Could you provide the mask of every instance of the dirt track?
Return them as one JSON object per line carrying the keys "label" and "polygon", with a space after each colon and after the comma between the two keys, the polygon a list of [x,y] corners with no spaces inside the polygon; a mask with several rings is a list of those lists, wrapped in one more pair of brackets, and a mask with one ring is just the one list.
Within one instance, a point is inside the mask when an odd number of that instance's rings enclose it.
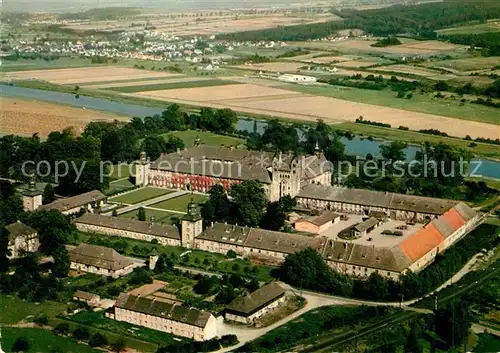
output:
{"label": "dirt track", "polygon": [[44,102],[0,97],[1,108],[0,117],[0,132],[8,134],[31,135],[38,132],[41,137],[46,137],[50,132],[63,129],[67,127],[73,127],[77,134],[81,133],[86,125],[91,121],[105,120],[109,121],[118,120],[129,120],[128,118],[93,110],[68,107]]}

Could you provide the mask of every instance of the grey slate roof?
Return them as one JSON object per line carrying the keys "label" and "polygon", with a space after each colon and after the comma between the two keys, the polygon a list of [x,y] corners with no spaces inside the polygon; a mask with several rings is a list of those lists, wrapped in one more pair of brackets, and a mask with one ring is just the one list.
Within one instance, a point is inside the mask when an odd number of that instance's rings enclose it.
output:
{"label": "grey slate roof", "polygon": [[77,290],[73,295],[73,297],[75,297],[79,299],[87,300],[88,301],[93,299],[97,299],[100,297],[96,294],[87,292],[79,290]]}
{"label": "grey slate roof", "polygon": [[465,221],[468,221],[473,218],[477,215],[476,211],[475,211],[466,204],[462,202],[461,202],[454,206],[455,209]]}
{"label": "grey slate roof", "polygon": [[270,283],[265,285],[255,291],[244,297],[239,297],[235,299],[226,307],[226,311],[244,316],[249,316],[267,305],[283,296],[286,292],[280,285],[275,282]]}
{"label": "grey slate roof", "polygon": [[333,240],[329,240],[324,248],[323,257],[327,260],[354,265],[389,271],[400,272],[404,270],[413,262],[405,255],[403,251],[396,246],[392,247],[378,247]]}
{"label": "grey slate roof", "polygon": [[28,236],[32,235],[36,233],[36,230],[18,221],[18,222],[7,225],[6,228],[9,233],[9,242],[14,241],[17,237],[22,236]]}
{"label": "grey slate roof", "polygon": [[262,229],[236,226],[219,223],[215,223],[213,226],[208,228],[196,238],[202,240],[209,240],[222,243],[232,244],[236,246],[244,246],[264,250],[285,253],[292,253],[310,247],[320,252],[326,241],[326,237],[309,237],[301,235],[266,230]]}
{"label": "grey slate roof", "polygon": [[328,210],[324,210],[320,215],[306,218],[303,218],[296,221],[296,222],[303,221],[309,222],[317,226],[321,226],[327,223],[332,221],[337,218],[341,216],[340,215],[334,212]]}
{"label": "grey slate roof", "polygon": [[267,152],[254,151],[212,146],[197,146],[185,150],[163,155],[151,164],[151,169],[156,169],[189,174],[240,180],[257,180],[263,183],[271,183],[271,176],[268,168],[272,167],[277,170],[286,171],[290,171],[292,163],[302,163],[309,168],[304,168],[302,178],[307,179],[317,175],[321,170],[321,168],[331,170],[331,164],[327,163],[326,159],[322,154],[319,158],[315,156],[307,156],[303,159],[288,153],[282,154]]}
{"label": "grey slate roof", "polygon": [[354,230],[355,229],[360,232],[363,232],[368,230],[373,227],[379,223],[379,221],[378,219],[374,217],[370,217],[364,221],[354,226]]}
{"label": "grey slate roof", "polygon": [[103,193],[97,190],[94,190],[89,192],[78,195],[75,196],[57,200],[49,204],[40,206],[37,210],[57,210],[63,212],[71,209],[90,204],[91,203],[101,201],[107,198]]}
{"label": "grey slate roof", "polygon": [[95,245],[85,244],[81,244],[74,249],[69,251],[70,261],[91,266],[102,268],[115,271],[126,267],[133,264],[133,262],[115,251],[114,249]]}
{"label": "grey slate roof", "polygon": [[208,321],[211,316],[209,312],[202,311],[194,308],[190,308],[149,298],[130,295],[127,293],[122,293],[118,298],[115,304],[115,307],[159,317],[203,328],[207,325]]}
{"label": "grey slate roof", "polygon": [[331,186],[309,184],[296,196],[299,198],[316,199],[321,200],[385,208],[406,211],[434,214],[441,214],[448,210],[460,202],[458,201],[424,197],[409,195],[383,192],[361,189],[342,188]]}
{"label": "grey slate roof", "polygon": [[118,230],[122,230],[144,234],[174,239],[180,239],[180,235],[177,227],[171,225],[158,223],[154,223],[136,220],[132,220],[123,218],[90,213],[86,213],[74,221],[77,224],[81,224],[105,227]]}

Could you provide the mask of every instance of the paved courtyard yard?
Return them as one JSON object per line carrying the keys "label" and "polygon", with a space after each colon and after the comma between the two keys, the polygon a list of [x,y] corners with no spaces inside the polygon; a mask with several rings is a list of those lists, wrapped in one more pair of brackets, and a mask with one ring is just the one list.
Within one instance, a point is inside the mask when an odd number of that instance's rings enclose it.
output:
{"label": "paved courtyard yard", "polygon": [[204,203],[208,198],[207,196],[195,194],[187,194],[178,197],[157,203],[150,206],[156,208],[181,212],[187,212],[187,206],[191,200],[198,204]]}
{"label": "paved courtyard yard", "polygon": [[132,191],[132,192],[115,197],[110,197],[109,201],[113,202],[129,204],[135,204],[154,198],[174,192],[173,190],[163,189],[159,188],[147,187]]}

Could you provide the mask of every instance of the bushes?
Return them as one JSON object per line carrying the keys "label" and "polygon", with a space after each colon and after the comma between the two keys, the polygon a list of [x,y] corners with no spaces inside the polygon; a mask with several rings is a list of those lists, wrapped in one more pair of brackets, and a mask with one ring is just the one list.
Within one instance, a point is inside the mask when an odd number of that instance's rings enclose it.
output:
{"label": "bushes", "polygon": [[228,347],[234,345],[238,343],[237,337],[234,335],[225,335],[220,338],[221,339],[213,338],[211,340],[200,342],[193,341],[189,342],[183,342],[175,343],[159,348],[156,353],[188,353],[209,352],[218,350],[222,347]]}
{"label": "bushes", "polygon": [[391,126],[390,124],[382,123],[374,121],[364,120],[363,120],[361,116],[360,118],[356,119],[356,123],[371,125],[382,127],[390,128]]}
{"label": "bushes", "polygon": [[85,340],[89,339],[90,335],[90,333],[88,329],[84,327],[78,327],[73,331],[73,335],[76,339],[81,340]]}
{"label": "bushes", "polygon": [[99,347],[104,346],[108,344],[108,341],[106,337],[99,333],[95,333],[90,339],[88,343],[90,347]]}

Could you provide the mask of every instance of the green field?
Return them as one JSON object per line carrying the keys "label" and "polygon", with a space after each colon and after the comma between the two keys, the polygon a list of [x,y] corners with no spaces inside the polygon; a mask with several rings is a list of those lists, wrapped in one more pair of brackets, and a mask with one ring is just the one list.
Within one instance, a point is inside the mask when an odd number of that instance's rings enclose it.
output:
{"label": "green field", "polygon": [[171,135],[178,137],[183,140],[185,147],[188,148],[194,146],[195,141],[198,137],[203,145],[216,146],[226,145],[227,146],[236,146],[245,144],[245,140],[240,138],[215,134],[211,132],[205,131],[186,130],[184,131],[176,131],[167,133],[162,135],[163,137],[167,137]]}
{"label": "green field", "polygon": [[494,68],[500,66],[500,57],[475,57],[471,58],[467,58],[452,60],[447,60],[435,62],[429,62],[424,65],[432,68],[439,68],[441,67],[464,72],[468,71],[472,71],[488,69]]}
{"label": "green field", "polygon": [[445,29],[436,31],[440,35],[449,35],[470,34],[476,34],[496,32],[500,32],[500,25],[493,23],[499,21],[488,21],[490,22],[480,24],[476,24]]}
{"label": "green field", "polygon": [[441,142],[458,148],[462,148],[476,155],[493,158],[500,158],[500,148],[496,144],[478,143],[476,147],[469,147],[470,142],[459,138],[445,137],[425,134],[413,131],[406,131],[395,128],[385,128],[366,124],[350,123],[343,123],[332,126],[336,129],[344,131],[349,131],[355,135],[370,136],[387,140],[402,140],[408,143],[422,145],[424,142],[437,143]]}
{"label": "green field", "polygon": [[[397,93],[389,90],[383,90],[381,91],[338,86],[310,86],[289,84],[280,88],[298,92],[330,97],[350,101],[394,108],[461,119],[500,125],[500,119],[498,109],[481,105],[471,104],[460,105],[460,99],[452,100],[453,99],[435,98],[431,95],[414,93],[412,99],[406,99],[396,98]],[[377,117],[364,117],[368,120],[373,120],[377,121]]]}
{"label": "green field", "polygon": [[184,195],[171,199],[151,205],[151,207],[160,208],[160,209],[178,211],[182,212],[186,212],[188,204],[193,200],[197,204],[203,203],[207,200],[207,196],[195,194],[187,194],[189,195]]}
{"label": "green field", "polygon": [[110,198],[110,201],[113,202],[129,204],[134,204],[167,194],[173,192],[172,190],[156,188],[146,187],[147,188],[142,188],[120,196]]}
{"label": "green field", "polygon": [[110,176],[109,174],[110,179],[114,180],[119,179],[126,178],[130,177],[131,174],[135,173],[135,169],[134,164],[130,164],[122,163],[120,164],[116,164],[112,166],[110,166],[109,170]]}
{"label": "green field", "polygon": [[69,338],[58,336],[46,330],[37,328],[22,328],[4,327],[2,330],[2,348],[7,352],[11,352],[11,347],[18,337],[24,337],[30,342],[30,346],[29,350],[24,352],[43,353],[53,352],[76,353],[94,353],[103,352],[100,350],[94,349],[85,344],[79,344],[76,340]]}
{"label": "green field", "polygon": [[163,83],[143,85],[131,86],[113,87],[105,88],[105,90],[109,90],[124,93],[129,93],[149,91],[162,90],[178,89],[187,88],[192,88],[207,87],[218,86],[232,84],[238,84],[238,82],[229,81],[214,79],[209,80],[191,81],[181,82]]}
{"label": "green field", "polygon": [[474,352],[488,353],[491,352],[500,352],[500,339],[492,334],[488,334],[482,333],[483,334],[478,334],[478,345],[475,347]]}
{"label": "green field", "polygon": [[[154,217],[155,222],[159,223],[172,224],[172,217],[181,217],[182,214],[173,213],[165,211],[158,210],[154,210],[149,208],[145,208],[146,216],[146,220],[149,221],[151,220],[151,217]],[[134,210],[136,211],[132,211],[122,214],[120,214],[119,217],[130,219],[137,219],[138,210]]]}
{"label": "green field", "polygon": [[91,60],[87,58],[71,57],[63,57],[56,60],[48,61],[41,59],[29,60],[21,59],[23,60],[11,61],[7,60],[3,61],[2,66],[2,71],[5,72],[20,71],[31,70],[71,68],[84,67],[89,66],[96,67],[103,66],[103,64],[91,64]]}
{"label": "green field", "polygon": [[35,316],[39,314],[44,313],[48,316],[49,320],[62,312],[66,309],[66,305],[58,302],[46,301],[42,303],[32,303],[12,296],[0,295],[0,324],[14,324],[23,321],[30,321]]}
{"label": "green field", "polygon": [[[77,84],[81,87],[83,86],[112,84],[117,83],[129,83],[147,81],[152,81],[153,84],[155,82],[153,81],[163,80],[178,79],[182,76],[172,75],[171,76],[155,77],[147,77],[131,79],[110,80],[106,81],[96,81],[84,82]],[[149,70],[144,70],[147,71]]]}
{"label": "green field", "polygon": [[135,187],[128,179],[123,179],[121,180],[113,181],[109,183],[109,188],[104,192],[108,195],[111,195],[124,191],[132,189]]}

